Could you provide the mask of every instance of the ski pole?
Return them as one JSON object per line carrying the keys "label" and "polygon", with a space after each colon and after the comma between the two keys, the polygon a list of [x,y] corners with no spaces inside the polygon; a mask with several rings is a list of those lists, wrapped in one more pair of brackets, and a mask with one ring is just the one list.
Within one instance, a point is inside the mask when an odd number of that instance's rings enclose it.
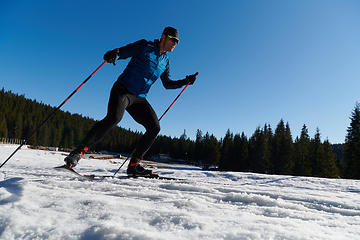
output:
{"label": "ski pole", "polygon": [[[169,110],[172,106],[182,94],[185,90],[190,84],[190,81],[182,90],[177,96],[175,99],[165,111],[159,119],[158,121],[160,121]],[[130,157],[135,151],[137,149],[134,149],[134,150],[126,159],[114,174],[113,177],[117,174],[117,173],[127,161]],[[196,75],[200,74],[198,73],[198,72],[194,74]]]}
{"label": "ski pole", "polygon": [[31,133],[27,139],[23,140],[19,147],[1,164],[0,168],[2,168],[15,154],[22,146],[26,144],[29,139],[34,136],[36,132],[38,132],[41,127],[60,109],[81,87],[100,69],[107,61],[104,61],[99,67],[82,82],[66,99],[49,115],[35,130]]}
{"label": "ski pole", "polygon": [[[172,106],[182,94],[186,88],[190,85],[190,82],[187,83],[187,84],[183,89],[178,95],[168,108],[167,108],[163,114],[159,119],[159,122],[169,110]],[[196,71],[195,76],[199,75],[198,71],[197,73]]]}
{"label": "ski pole", "polygon": [[178,95],[175,99],[165,111],[159,119],[158,121],[160,121],[169,110],[172,106],[177,100],[187,87],[189,86],[190,82],[189,82]]}

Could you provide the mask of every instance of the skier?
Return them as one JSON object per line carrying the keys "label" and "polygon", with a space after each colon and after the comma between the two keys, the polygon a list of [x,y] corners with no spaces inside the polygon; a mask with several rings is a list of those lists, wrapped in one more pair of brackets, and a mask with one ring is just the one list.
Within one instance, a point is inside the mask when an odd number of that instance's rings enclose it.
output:
{"label": "skier", "polygon": [[155,112],[149,103],[146,99],[147,94],[152,84],[160,77],[163,85],[167,89],[174,89],[179,88],[189,83],[192,85],[196,79],[196,74],[186,76],[186,78],[181,80],[171,80],[169,71],[170,65],[167,52],[172,52],[179,41],[179,31],[172,27],[166,27],[163,31],[160,40],[149,41],[145,40],[140,40],[122,47],[106,52],[104,56],[104,60],[115,65],[116,59],[124,59],[132,57],[127,66],[112,87],[108,104],[107,116],[93,126],[85,138],[64,160],[69,167],[75,167],[88,149],[103,139],[107,133],[121,121],[125,110],[131,115],[134,120],[145,127],[146,131],[139,141],[133,154],[127,169],[127,175],[151,175],[153,171],[146,169],[140,165],[140,161],[151,146],[160,130],[159,122]]}

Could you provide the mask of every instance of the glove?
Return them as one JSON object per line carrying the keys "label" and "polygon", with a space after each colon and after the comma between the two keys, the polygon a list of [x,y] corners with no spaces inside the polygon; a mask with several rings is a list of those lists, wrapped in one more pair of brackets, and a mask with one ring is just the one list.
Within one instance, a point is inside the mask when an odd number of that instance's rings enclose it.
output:
{"label": "glove", "polygon": [[191,86],[192,85],[193,85],[195,81],[198,74],[199,74],[198,72],[192,75],[187,75],[185,79],[181,80],[183,85],[187,85],[189,82]]}
{"label": "glove", "polygon": [[113,63],[115,67],[116,64],[115,63],[117,56],[117,52],[118,54],[119,49],[116,49],[109,51],[105,53],[103,59],[109,63]]}

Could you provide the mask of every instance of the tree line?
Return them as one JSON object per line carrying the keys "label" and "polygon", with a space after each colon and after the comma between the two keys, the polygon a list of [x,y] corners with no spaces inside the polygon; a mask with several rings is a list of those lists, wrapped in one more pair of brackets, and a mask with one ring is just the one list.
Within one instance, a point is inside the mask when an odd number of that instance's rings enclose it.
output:
{"label": "tree line", "polygon": [[[359,120],[358,126],[354,123],[348,133],[344,147],[344,159],[342,162],[333,151],[333,147],[328,140],[322,141],[319,128],[313,137],[310,137],[305,124],[301,130],[300,137],[292,138],[289,124],[281,119],[274,131],[269,124],[256,128],[252,136],[248,137],[243,133],[234,135],[229,129],[223,138],[219,140],[207,131],[204,135],[198,128],[195,141],[188,138],[185,131],[179,138],[159,135],[145,157],[147,158],[159,154],[169,154],[172,158],[217,165],[219,166],[219,170],[232,171],[246,171],[259,173],[325,177],[335,177],[360,178],[360,176],[350,172],[360,172],[360,145],[353,142],[360,141],[360,117],[351,116],[352,122]],[[26,99],[24,95],[19,95],[3,89],[0,93],[0,138],[26,139],[47,116],[53,112],[55,108],[32,100]],[[68,112],[58,111],[27,143],[33,145],[50,146],[73,149],[83,139],[85,135],[97,121],[77,114],[72,114]],[[138,140],[144,134],[115,126],[105,138],[91,149],[97,151],[104,150],[112,152],[129,153],[133,151]],[[360,114],[360,110],[358,109],[352,114]],[[358,139],[352,135],[359,133]],[[353,157],[355,149],[358,157]],[[344,146],[338,145],[338,149]]]}
{"label": "tree line", "polygon": [[300,137],[296,137],[295,141],[293,141],[289,125],[281,119],[274,132],[269,125],[265,124],[263,128],[258,127],[248,140],[243,133],[234,135],[228,131],[224,138],[220,149],[221,153],[219,164],[219,168],[229,170],[234,169],[240,171],[247,171],[259,173],[305,176],[328,177],[338,177],[340,173],[340,163],[338,158],[333,152],[332,147],[328,140],[321,141],[319,129],[318,128],[313,138],[310,138],[306,125],[303,126]]}
{"label": "tree line", "polygon": [[[50,114],[54,112],[56,108],[33,100],[26,99],[24,95],[15,94],[10,91],[5,92],[4,87],[0,92],[0,139],[4,138],[19,139],[27,139],[35,130]],[[52,146],[67,149],[72,149],[82,141],[90,129],[97,121],[77,114],[73,114],[59,110],[54,115],[51,119],[44,124],[34,136],[30,138],[26,144],[38,146]],[[120,127],[115,127],[103,141],[96,146],[98,149],[119,152],[131,152],[139,138],[142,134],[138,132],[134,132]]]}

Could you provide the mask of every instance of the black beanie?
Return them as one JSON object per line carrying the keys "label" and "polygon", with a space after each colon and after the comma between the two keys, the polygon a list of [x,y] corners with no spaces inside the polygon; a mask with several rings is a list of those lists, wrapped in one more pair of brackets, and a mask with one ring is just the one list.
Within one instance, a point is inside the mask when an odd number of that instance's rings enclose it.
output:
{"label": "black beanie", "polygon": [[179,39],[179,34],[178,30],[172,27],[166,27],[163,32],[164,35],[166,36],[170,35],[168,36],[174,37],[178,39]]}

